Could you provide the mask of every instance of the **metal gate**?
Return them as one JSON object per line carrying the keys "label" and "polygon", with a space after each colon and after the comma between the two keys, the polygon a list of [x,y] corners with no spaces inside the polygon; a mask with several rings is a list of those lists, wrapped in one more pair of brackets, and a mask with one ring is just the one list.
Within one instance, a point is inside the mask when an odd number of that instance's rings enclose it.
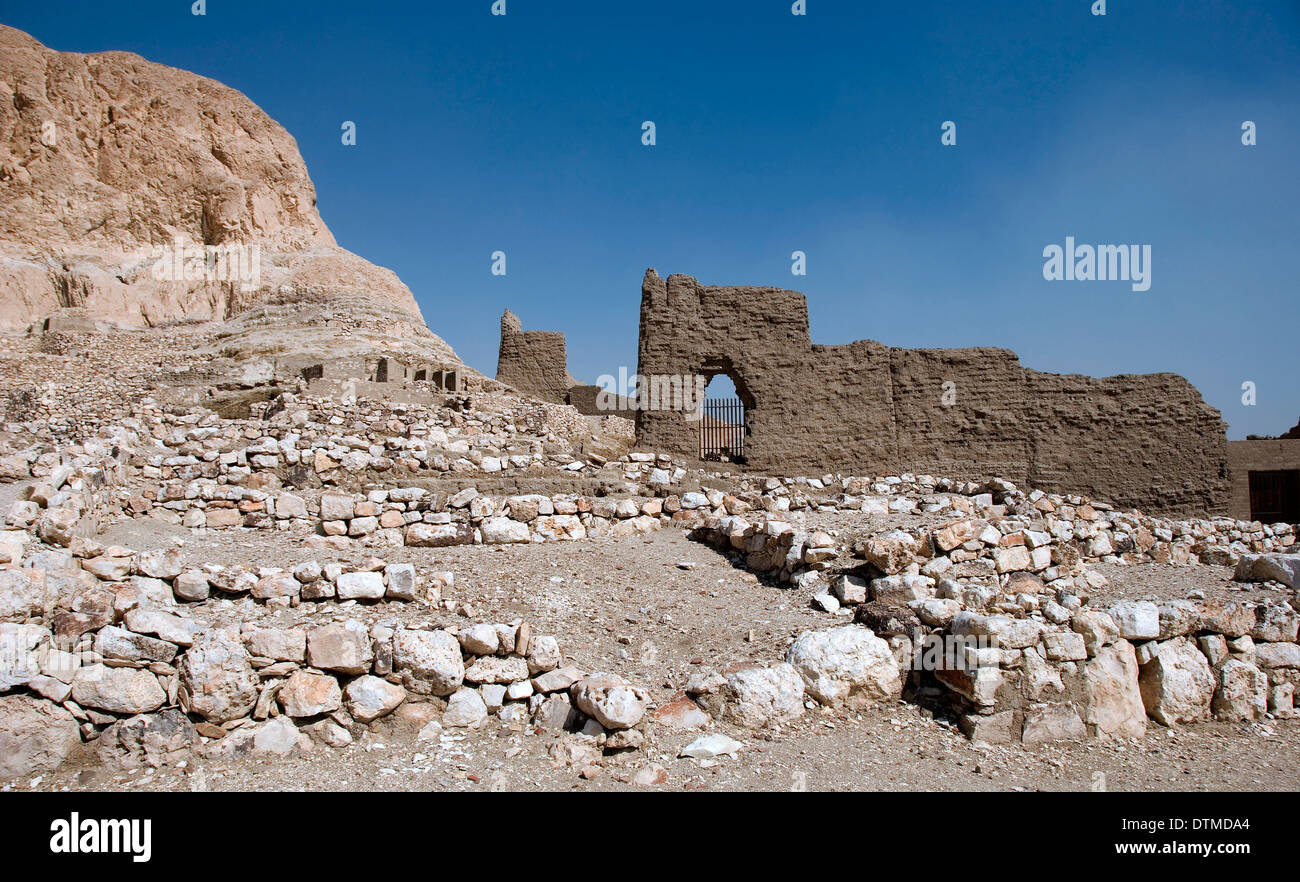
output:
{"label": "metal gate", "polygon": [[1300,470],[1270,470],[1266,471],[1249,471],[1248,476],[1252,519],[1268,524],[1280,522],[1300,522]]}
{"label": "metal gate", "polygon": [[738,398],[706,399],[702,402],[700,421],[700,460],[744,463],[745,412],[743,402]]}

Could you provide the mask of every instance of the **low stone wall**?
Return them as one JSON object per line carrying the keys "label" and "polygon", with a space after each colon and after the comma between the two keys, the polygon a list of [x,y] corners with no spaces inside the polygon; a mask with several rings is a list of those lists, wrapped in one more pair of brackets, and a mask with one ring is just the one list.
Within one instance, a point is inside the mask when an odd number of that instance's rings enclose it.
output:
{"label": "low stone wall", "polygon": [[310,599],[326,604],[373,600],[438,602],[451,574],[434,573],[422,588],[412,565],[377,562],[358,568],[308,562],[288,571],[214,567],[182,570],[173,552],[101,553],[74,567],[71,553],[56,562],[48,551],[40,562],[60,567],[0,568],[0,778],[54,768],[81,741],[96,741],[101,758],[128,766],[169,762],[200,750],[210,755],[281,754],[319,744],[343,748],[375,721],[395,713],[424,727],[420,738],[436,737],[443,727],[477,727],[491,718],[516,729],[577,731],[587,752],[641,747],[647,693],[616,676],[586,673],[567,665],[556,636],[534,634],[527,622],[401,627],[360,607],[340,606],[333,622],[292,626],[227,623],[208,601],[245,596],[269,605],[291,606]]}
{"label": "low stone wall", "polygon": [[[999,573],[1017,570],[1045,571],[1051,569],[1053,552],[1068,562],[1078,559],[1139,563],[1152,562],[1184,565],[1197,562],[1234,566],[1242,554],[1281,551],[1296,543],[1299,530],[1295,524],[1264,524],[1225,518],[1170,519],[1114,510],[1111,505],[1081,497],[1022,490],[1007,481],[959,482],[927,476],[903,475],[875,479],[847,478],[838,494],[822,492],[823,480],[756,479],[751,490],[726,495],[708,513],[716,519],[762,513],[764,517],[780,520],[785,512],[820,511],[858,511],[869,514],[948,514],[954,521],[927,535],[915,532],[919,553],[927,560],[941,554],[958,564],[984,557],[992,558]],[[780,573],[787,579],[797,574],[793,569]],[[1045,547],[1062,549],[1056,552],[1034,550]],[[930,534],[944,547],[927,541]]]}
{"label": "low stone wall", "polygon": [[374,490],[366,493],[325,492],[317,496],[265,492],[209,482],[192,482],[187,485],[167,484],[156,503],[131,506],[132,513],[173,521],[187,527],[215,529],[233,527],[317,532],[327,541],[318,543],[343,548],[355,541],[367,547],[439,547],[453,545],[567,541],[604,536],[619,537],[651,532],[669,520],[674,499],[623,497],[591,497],[574,494],[497,496],[482,495],[473,487],[453,493],[430,492],[418,487]]}
{"label": "low stone wall", "polygon": [[[1112,530],[1083,537],[1032,530],[1013,520],[977,525],[962,519],[929,530],[881,532],[852,549],[864,563],[827,581],[830,565],[849,556],[827,533],[799,531],[789,523],[728,515],[696,528],[693,535],[742,558],[748,568],[820,591],[812,602],[828,612],[852,612],[854,620],[883,643],[875,643],[852,631],[841,634],[834,659],[821,661],[825,678],[848,677],[845,695],[861,686],[845,672],[874,670],[873,678],[889,680],[879,648],[884,645],[912,699],[943,707],[972,739],[992,743],[1140,737],[1150,718],[1167,725],[1214,718],[1233,721],[1296,716],[1296,687],[1300,683],[1299,592],[1288,603],[1209,599],[1120,603],[1104,610],[1089,606],[1089,594],[1107,584],[1086,562],[1115,558]],[[1300,588],[1300,554],[1243,554],[1238,557],[1237,578]],[[791,672],[773,669],[753,676],[771,687]],[[734,685],[729,687],[732,702],[744,701]],[[868,691],[877,696],[893,694],[876,686]]]}
{"label": "low stone wall", "polygon": [[[74,537],[91,535],[100,527],[102,516],[115,509],[116,493],[129,478],[129,445],[137,442],[137,436],[128,430],[119,428],[111,432],[56,451],[34,448],[0,458],[0,480],[6,482],[31,481],[22,498],[11,505],[5,516],[5,525],[20,531],[30,529],[44,542],[66,546]],[[0,562],[17,562],[10,545],[15,536],[7,542],[0,538]]]}

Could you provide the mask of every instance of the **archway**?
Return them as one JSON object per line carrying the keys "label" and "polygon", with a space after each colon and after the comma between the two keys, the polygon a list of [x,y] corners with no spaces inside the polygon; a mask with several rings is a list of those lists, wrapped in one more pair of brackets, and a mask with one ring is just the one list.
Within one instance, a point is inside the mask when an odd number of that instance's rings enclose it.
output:
{"label": "archway", "polygon": [[742,464],[746,462],[746,445],[752,433],[751,413],[755,405],[754,398],[741,376],[727,358],[709,359],[697,373],[705,379],[704,397],[699,406],[699,455],[701,460]]}

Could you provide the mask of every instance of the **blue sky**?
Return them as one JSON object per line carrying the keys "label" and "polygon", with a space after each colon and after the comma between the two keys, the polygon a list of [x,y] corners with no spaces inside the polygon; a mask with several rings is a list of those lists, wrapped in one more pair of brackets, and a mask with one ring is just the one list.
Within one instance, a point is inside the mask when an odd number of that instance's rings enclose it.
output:
{"label": "blue sky", "polygon": [[[495,372],[499,315],[508,305],[529,328],[565,331],[572,374],[587,381],[635,363],[640,281],[646,267],[691,274],[710,284],[760,284],[796,288],[808,296],[814,343],[870,338],[905,347],[995,345],[1014,349],[1028,368],[1094,375],[1170,371],[1187,376],[1228,421],[1230,438],[1281,433],[1300,418],[1296,333],[1300,323],[1300,161],[1300,2],[1109,2],[1105,17],[1090,14],[1091,1],[860,3],[807,0],[808,15],[793,17],[788,0],[623,2],[507,0],[507,16],[490,15],[491,0],[436,0],[421,3],[207,2],[207,15],[195,17],[184,0],[116,4],[0,1],[0,19],[63,51],[127,50],[217,79],[247,94],[295,136],[317,188],[321,214],[343,246],[396,271],[415,294],[430,326],[480,371]],[[1135,294],[1126,283],[1045,281],[1042,248],[1069,235],[1081,243],[1152,245],[1152,288]],[[957,122],[957,146],[940,145],[942,121]],[[342,121],[357,122],[357,146],[340,144]],[[793,250],[807,252],[807,276],[791,276]],[[1257,123],[1257,146],[1241,145],[1242,121]],[[507,276],[489,273],[495,250],[507,252]],[[656,146],[641,145],[643,120],[657,124]],[[1241,386],[1254,381],[1258,404],[1243,407]]]}

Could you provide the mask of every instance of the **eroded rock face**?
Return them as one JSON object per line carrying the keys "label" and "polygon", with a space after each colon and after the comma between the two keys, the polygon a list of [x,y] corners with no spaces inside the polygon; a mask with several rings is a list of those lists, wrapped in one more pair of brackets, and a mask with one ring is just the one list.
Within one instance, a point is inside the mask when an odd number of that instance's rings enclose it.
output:
{"label": "eroded rock face", "polygon": [[[293,346],[320,351],[337,344],[367,349],[386,337],[400,349],[459,365],[455,352],[427,329],[411,293],[393,273],[339,248],[317,212],[315,191],[293,137],[244,95],[210,79],[121,52],[83,54],[51,50],[21,31],[0,25],[0,79],[7,96],[0,109],[0,329],[20,329],[61,310],[74,309],[73,322],[140,328],[178,320],[222,321],[238,318],[225,343],[251,353],[271,351],[295,325],[315,328]],[[175,248],[178,238],[187,247],[222,249],[236,261],[234,277],[185,271],[186,251]],[[337,311],[351,316],[356,347],[325,323]]]}

